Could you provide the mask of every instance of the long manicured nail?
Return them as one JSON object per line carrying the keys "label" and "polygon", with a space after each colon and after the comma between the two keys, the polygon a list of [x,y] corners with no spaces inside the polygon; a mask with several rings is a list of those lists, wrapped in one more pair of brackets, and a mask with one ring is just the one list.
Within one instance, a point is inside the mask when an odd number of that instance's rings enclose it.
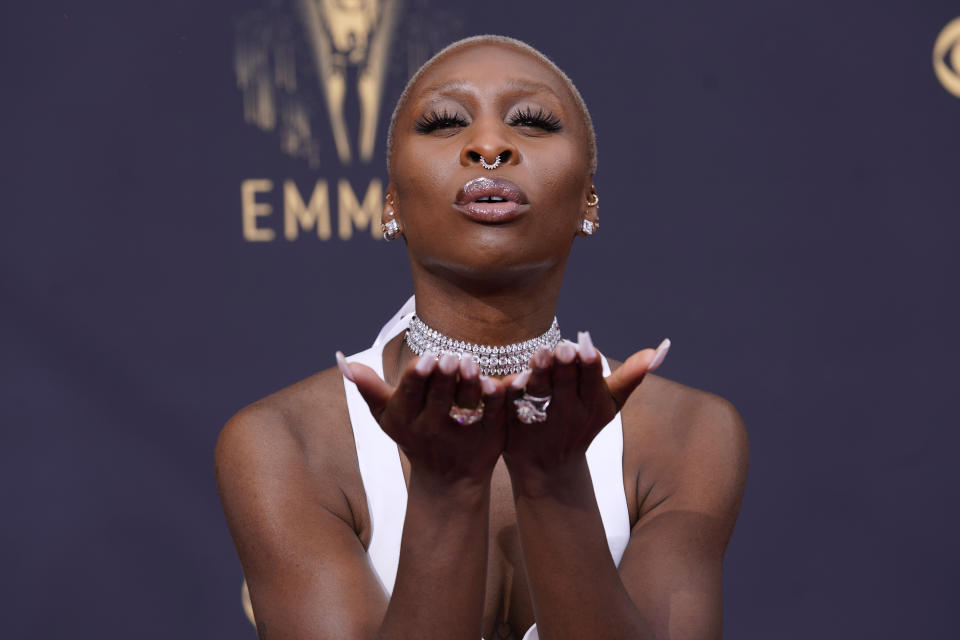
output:
{"label": "long manicured nail", "polygon": [[530,377],[531,373],[531,369],[526,369],[521,373],[517,376],[511,384],[511,387],[515,389],[524,389]]}
{"label": "long manicured nail", "polygon": [[493,380],[489,377],[484,375],[480,375],[480,381],[482,390],[485,395],[492,395],[496,393],[497,387]]}
{"label": "long manicured nail", "polygon": [[449,353],[445,353],[441,358],[439,364],[439,368],[441,372],[448,375],[456,372],[459,366],[459,360],[456,355]]}
{"label": "long manicured nail", "polygon": [[343,377],[352,382],[356,382],[355,378],[346,360],[344,355],[341,351],[337,351],[335,355],[337,365],[343,376]]}
{"label": "long manicured nail", "polygon": [[471,379],[476,378],[479,373],[479,368],[471,355],[467,354],[460,359],[460,372],[462,378]]}
{"label": "long manicured nail", "polygon": [[596,350],[592,342],[591,336],[588,331],[578,332],[578,346],[581,362],[586,363],[592,363],[596,358]]}
{"label": "long manicured nail", "polygon": [[576,350],[572,343],[563,340],[556,348],[556,357],[558,361],[564,364],[568,364],[572,362],[576,356]]}
{"label": "long manicured nail", "polygon": [[425,376],[431,373],[436,363],[436,354],[428,350],[423,353],[418,360],[415,366],[415,370],[421,375]]}
{"label": "long manicured nail", "polygon": [[549,350],[545,348],[542,348],[535,353],[532,359],[533,366],[541,369],[549,367],[551,354]]}
{"label": "long manicured nail", "polygon": [[671,345],[669,338],[665,338],[661,343],[656,350],[654,358],[647,369],[648,372],[654,370],[660,366],[664,360]]}

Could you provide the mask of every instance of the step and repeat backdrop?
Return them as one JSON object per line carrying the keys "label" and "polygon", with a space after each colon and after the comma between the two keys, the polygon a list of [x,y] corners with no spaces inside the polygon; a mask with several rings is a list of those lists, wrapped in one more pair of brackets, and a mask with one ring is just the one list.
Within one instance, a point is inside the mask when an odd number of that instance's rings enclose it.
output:
{"label": "step and repeat backdrop", "polygon": [[589,328],[600,348],[617,358],[669,336],[675,344],[662,375],[727,397],[741,410],[752,440],[748,490],[725,570],[725,636],[732,638],[948,638],[956,635],[960,485],[951,469],[960,446],[956,417],[960,171],[960,3],[943,1],[648,2],[377,0],[171,0],[159,2],[30,2],[0,9],[2,86],[0,282],[0,483],[3,487],[4,638],[255,638],[242,598],[242,573],[217,499],[212,450],[222,424],[241,407],[332,364],[334,350],[359,351],[411,292],[403,244],[379,239],[379,213],[386,183],[384,148],[389,115],[406,80],[427,58],[452,40],[479,33],[501,33],[527,41],[555,60],[580,87],[598,129],[602,231],[576,241],[557,317],[567,333]]}

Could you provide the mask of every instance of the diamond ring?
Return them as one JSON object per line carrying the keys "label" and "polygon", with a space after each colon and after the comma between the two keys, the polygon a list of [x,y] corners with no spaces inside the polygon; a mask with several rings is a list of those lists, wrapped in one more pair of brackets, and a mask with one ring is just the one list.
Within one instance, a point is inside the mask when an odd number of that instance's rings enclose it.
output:
{"label": "diamond ring", "polygon": [[462,425],[471,425],[477,423],[482,419],[484,411],[484,402],[481,400],[476,408],[464,408],[456,404],[452,404],[448,414],[450,418]]}
{"label": "diamond ring", "polygon": [[544,422],[547,418],[547,410],[553,397],[549,395],[542,397],[534,396],[525,392],[521,398],[514,400],[518,420],[526,424],[530,424]]}

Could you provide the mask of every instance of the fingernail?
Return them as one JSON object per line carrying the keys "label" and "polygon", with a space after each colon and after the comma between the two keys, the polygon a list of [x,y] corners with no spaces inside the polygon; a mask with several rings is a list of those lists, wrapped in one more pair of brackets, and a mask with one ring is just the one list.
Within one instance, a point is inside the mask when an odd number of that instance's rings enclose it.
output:
{"label": "fingernail", "polygon": [[517,376],[511,384],[512,388],[517,389],[524,389],[531,374],[531,369],[526,369],[521,373]]}
{"label": "fingernail", "polygon": [[592,363],[596,358],[596,351],[590,335],[588,331],[578,332],[578,347],[581,361],[585,363]]}
{"label": "fingernail", "polygon": [[460,373],[463,378],[472,379],[476,377],[479,373],[478,367],[472,356],[467,354],[460,359]]}
{"label": "fingernail", "polygon": [[667,338],[661,342],[656,351],[654,358],[647,369],[648,372],[654,370],[660,366],[664,360],[671,345],[671,341]]}
{"label": "fingernail", "polygon": [[341,351],[337,351],[335,355],[337,365],[344,378],[352,382],[356,382],[355,378],[346,360],[344,355]]}
{"label": "fingernail", "polygon": [[420,374],[426,376],[432,371],[436,362],[436,354],[428,350],[421,355],[415,366],[415,370]]}
{"label": "fingernail", "polygon": [[550,363],[550,351],[544,348],[536,352],[533,357],[533,365],[538,368],[547,368]]}
{"label": "fingernail", "polygon": [[449,353],[445,353],[441,358],[439,364],[439,368],[441,372],[448,375],[456,372],[459,366],[459,360],[456,355]]}
{"label": "fingernail", "polygon": [[556,349],[556,356],[559,361],[564,364],[568,364],[572,362],[576,356],[576,349],[571,343],[564,341],[559,344]]}
{"label": "fingernail", "polygon": [[486,376],[480,375],[480,381],[482,390],[485,395],[492,395],[496,393],[497,387],[493,380]]}

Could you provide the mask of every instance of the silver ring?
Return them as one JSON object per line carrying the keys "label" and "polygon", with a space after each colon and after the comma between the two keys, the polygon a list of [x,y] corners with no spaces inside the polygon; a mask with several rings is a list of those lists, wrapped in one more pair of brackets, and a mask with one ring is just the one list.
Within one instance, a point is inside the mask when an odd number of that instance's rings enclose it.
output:
{"label": "silver ring", "polygon": [[534,396],[525,392],[521,398],[514,400],[516,408],[517,419],[526,424],[540,423],[546,421],[547,417],[547,410],[551,402],[552,396],[548,395],[543,397]]}
{"label": "silver ring", "polygon": [[476,408],[467,408],[461,407],[456,404],[452,404],[448,414],[450,418],[462,425],[472,425],[482,420],[484,412],[484,402],[481,400]]}
{"label": "silver ring", "polygon": [[501,163],[501,158],[500,154],[497,154],[494,164],[488,164],[485,159],[481,154],[480,159],[481,164],[484,169],[491,170],[495,169],[499,167]]}

